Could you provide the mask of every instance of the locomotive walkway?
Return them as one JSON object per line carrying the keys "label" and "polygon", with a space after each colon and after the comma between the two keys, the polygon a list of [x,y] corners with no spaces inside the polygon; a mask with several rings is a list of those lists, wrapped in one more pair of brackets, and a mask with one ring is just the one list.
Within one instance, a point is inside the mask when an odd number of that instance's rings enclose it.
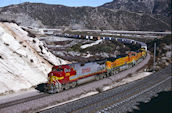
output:
{"label": "locomotive walkway", "polygon": [[95,91],[97,88],[101,88],[106,85],[109,84],[113,84],[111,83],[119,79],[123,78],[129,74],[129,73],[133,73],[144,66],[149,62],[150,56],[148,53],[147,56],[142,62],[131,68],[127,70],[121,72],[117,74],[101,80],[92,82],[79,86],[75,88],[71,89],[55,94],[48,95],[48,94],[41,93],[37,95],[25,98],[21,98],[17,100],[5,103],[0,104],[0,112],[6,113],[17,112],[31,112],[31,110],[34,112],[39,109],[41,109],[47,107],[47,106],[63,102],[68,100],[74,98],[78,97],[78,95],[81,95],[91,91]]}
{"label": "locomotive walkway", "polygon": [[49,109],[43,111],[40,113],[50,113],[54,112],[65,113],[123,113],[128,111],[129,109],[130,111],[132,110],[132,106],[135,106],[136,105],[138,101],[145,101],[145,99],[148,99],[157,93],[162,91],[171,89],[171,78],[172,80],[171,73],[171,65],[169,65],[169,66],[162,70],[158,72],[144,78],[140,80],[135,81],[128,84],[124,85],[118,87],[96,95],[85,98],[75,101],[59,106]]}

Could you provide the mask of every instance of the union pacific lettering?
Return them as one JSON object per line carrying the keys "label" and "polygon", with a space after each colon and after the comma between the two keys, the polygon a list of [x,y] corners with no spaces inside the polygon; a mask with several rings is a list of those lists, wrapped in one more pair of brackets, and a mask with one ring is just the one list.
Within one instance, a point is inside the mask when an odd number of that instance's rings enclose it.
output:
{"label": "union pacific lettering", "polygon": [[82,74],[87,73],[91,71],[91,68],[84,68],[86,69],[82,69]]}

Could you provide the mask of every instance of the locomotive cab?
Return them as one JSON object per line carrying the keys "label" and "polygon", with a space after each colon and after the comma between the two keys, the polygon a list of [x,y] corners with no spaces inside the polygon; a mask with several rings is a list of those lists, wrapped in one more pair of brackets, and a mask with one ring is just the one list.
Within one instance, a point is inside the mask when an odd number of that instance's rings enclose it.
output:
{"label": "locomotive cab", "polygon": [[61,83],[61,84],[65,84],[65,83],[69,82],[69,77],[72,76],[76,75],[76,71],[69,65],[64,65],[60,66],[55,66],[53,67],[51,72],[50,72],[48,76],[49,78],[50,83],[54,82],[53,83],[55,84],[57,81]]}
{"label": "locomotive cab", "polygon": [[57,67],[53,67],[51,72],[48,74],[49,82],[50,83],[51,83],[55,84],[56,82],[61,80],[64,79],[63,72],[64,74],[64,69],[62,68]]}

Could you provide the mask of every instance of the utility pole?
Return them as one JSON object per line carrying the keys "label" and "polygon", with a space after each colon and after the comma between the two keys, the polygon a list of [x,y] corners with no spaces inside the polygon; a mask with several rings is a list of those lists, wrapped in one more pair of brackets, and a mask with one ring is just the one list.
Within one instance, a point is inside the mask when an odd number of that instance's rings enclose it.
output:
{"label": "utility pole", "polygon": [[153,72],[155,72],[156,64],[156,43],[158,39],[156,37],[154,40],[154,57],[153,68]]}

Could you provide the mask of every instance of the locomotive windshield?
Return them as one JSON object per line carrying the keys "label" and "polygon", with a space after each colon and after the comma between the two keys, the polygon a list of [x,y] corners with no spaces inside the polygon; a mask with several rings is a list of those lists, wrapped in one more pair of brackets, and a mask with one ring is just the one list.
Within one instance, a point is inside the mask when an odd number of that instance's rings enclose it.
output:
{"label": "locomotive windshield", "polygon": [[53,66],[52,71],[56,71],[56,67],[55,69]]}
{"label": "locomotive windshield", "polygon": [[57,68],[52,68],[52,71],[62,72],[63,70],[64,69],[60,68],[55,69]]}
{"label": "locomotive windshield", "polygon": [[60,68],[59,68],[55,70],[57,70],[57,72],[62,72],[64,70]]}

